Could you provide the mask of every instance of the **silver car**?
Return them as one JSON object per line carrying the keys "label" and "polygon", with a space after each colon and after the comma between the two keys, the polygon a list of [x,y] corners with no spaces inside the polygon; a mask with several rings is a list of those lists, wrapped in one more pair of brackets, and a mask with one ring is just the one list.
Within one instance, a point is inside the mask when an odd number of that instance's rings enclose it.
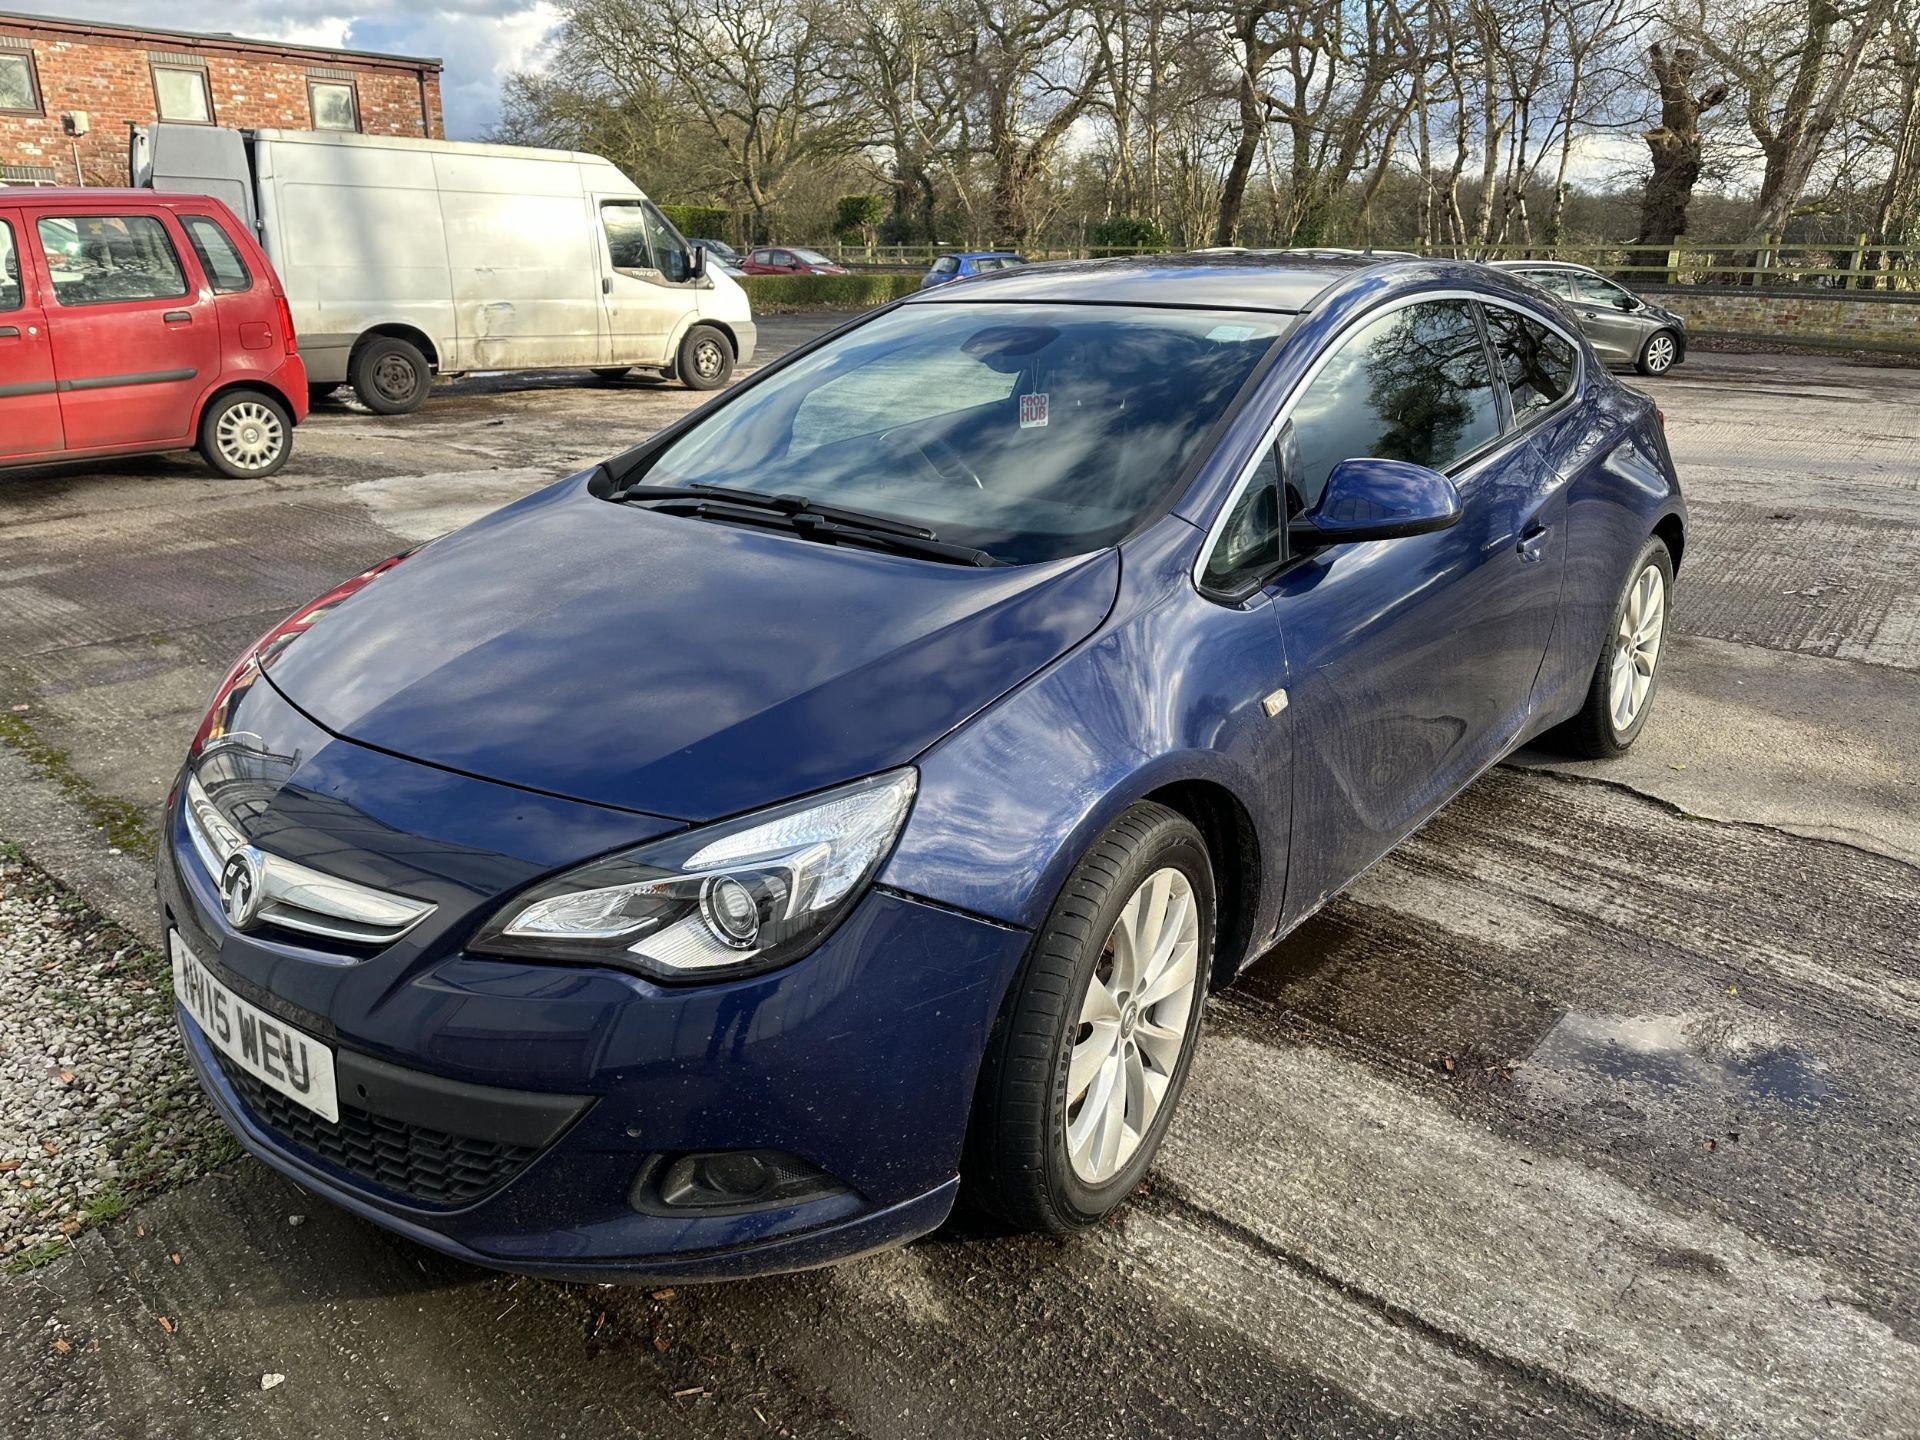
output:
{"label": "silver car", "polygon": [[1587,266],[1566,262],[1510,260],[1490,262],[1493,267],[1535,282],[1559,297],[1570,309],[1582,331],[1603,361],[1633,365],[1642,375],[1661,375],[1683,360],[1688,340],[1685,319],[1646,298],[1636,295]]}

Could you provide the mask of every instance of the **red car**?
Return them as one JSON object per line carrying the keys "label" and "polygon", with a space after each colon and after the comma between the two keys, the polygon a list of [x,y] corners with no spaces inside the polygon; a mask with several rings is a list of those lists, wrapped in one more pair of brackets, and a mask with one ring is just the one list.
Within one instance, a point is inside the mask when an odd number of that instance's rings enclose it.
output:
{"label": "red car", "polygon": [[282,284],[252,235],[223,203],[208,197],[108,189],[0,189],[0,466],[193,448],[220,474],[257,478],[279,471],[291,452],[292,430],[309,410],[307,382]]}
{"label": "red car", "polygon": [[805,248],[762,246],[751,251],[736,264],[743,273],[773,275],[777,274],[798,275],[804,274],[837,275],[850,273],[847,269],[816,251]]}

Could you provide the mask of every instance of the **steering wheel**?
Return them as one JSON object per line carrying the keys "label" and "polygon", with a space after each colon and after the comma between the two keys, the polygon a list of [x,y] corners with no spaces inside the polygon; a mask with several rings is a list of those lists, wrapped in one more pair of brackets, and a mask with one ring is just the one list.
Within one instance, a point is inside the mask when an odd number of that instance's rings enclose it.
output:
{"label": "steering wheel", "polygon": [[952,446],[935,437],[919,440],[909,438],[898,430],[890,430],[881,435],[882,442],[896,451],[911,452],[935,478],[949,482],[964,481],[983,491],[985,486],[978,474]]}

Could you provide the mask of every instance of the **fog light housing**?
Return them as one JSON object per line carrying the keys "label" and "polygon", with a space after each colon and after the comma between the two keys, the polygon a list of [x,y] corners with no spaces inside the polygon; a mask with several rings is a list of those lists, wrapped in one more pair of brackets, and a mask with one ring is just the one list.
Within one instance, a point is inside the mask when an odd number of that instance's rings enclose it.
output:
{"label": "fog light housing", "polygon": [[629,1199],[633,1208],[644,1213],[676,1216],[733,1214],[789,1206],[846,1192],[846,1187],[822,1169],[788,1152],[768,1149],[693,1152],[652,1157],[636,1178]]}

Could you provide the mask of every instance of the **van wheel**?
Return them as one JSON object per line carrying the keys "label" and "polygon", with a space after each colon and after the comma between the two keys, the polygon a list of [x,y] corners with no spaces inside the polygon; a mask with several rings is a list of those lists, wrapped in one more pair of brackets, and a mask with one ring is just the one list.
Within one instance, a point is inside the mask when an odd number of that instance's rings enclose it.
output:
{"label": "van wheel", "polygon": [[731,379],[735,361],[733,349],[724,333],[711,326],[696,325],[688,331],[679,348],[676,369],[678,377],[687,388],[697,391],[709,391],[722,387]]}
{"label": "van wheel", "polygon": [[205,409],[199,428],[198,449],[208,464],[219,473],[231,478],[262,478],[278,472],[290,457],[292,420],[284,405],[264,392],[247,390],[223,395]]}
{"label": "van wheel", "polygon": [[1144,801],[1130,807],[1093,845],[1070,877],[1030,950],[987,1045],[962,1165],[963,1192],[974,1203],[1021,1228],[1064,1234],[1098,1222],[1130,1196],[1150,1165],[1182,1090],[1198,1040],[1214,940],[1215,896],[1208,852],[1196,827],[1168,807]]}
{"label": "van wheel", "polygon": [[605,382],[617,382],[627,377],[631,372],[632,366],[617,366],[613,367],[595,367],[590,372],[598,379]]}
{"label": "van wheel", "polygon": [[424,403],[431,385],[432,375],[430,365],[421,351],[409,342],[392,336],[375,336],[358,346],[354,352],[349,366],[349,381],[358,399],[374,413],[389,415],[411,413]]}

